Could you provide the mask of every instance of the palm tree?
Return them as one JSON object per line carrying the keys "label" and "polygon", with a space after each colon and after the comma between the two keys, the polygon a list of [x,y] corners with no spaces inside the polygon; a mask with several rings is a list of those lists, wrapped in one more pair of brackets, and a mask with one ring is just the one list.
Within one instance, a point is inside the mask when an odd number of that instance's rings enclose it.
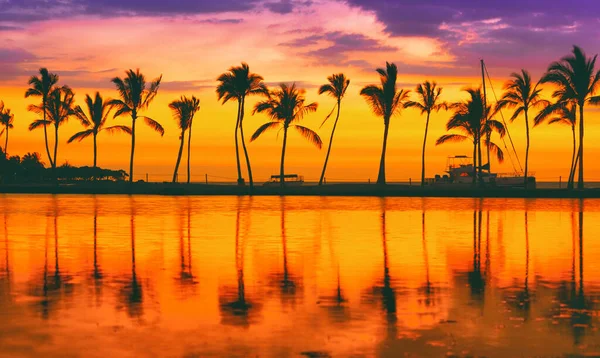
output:
{"label": "palm tree", "polygon": [[180,137],[180,146],[174,172],[173,177],[173,182],[177,182],[178,171],[182,155],[186,130],[190,130],[188,141],[188,182],[189,184],[190,170],[190,157],[191,125],[195,114],[200,108],[200,102],[194,95],[190,98],[183,96],[179,99],[173,101],[169,104],[169,108],[173,111],[173,115],[181,132]]}
{"label": "palm tree", "polygon": [[[47,102],[48,96],[58,81],[59,76],[49,72],[47,68],[40,68],[39,71],[40,76],[31,76],[28,82],[30,86],[25,93],[25,99],[31,96],[43,98],[41,108],[45,108]],[[46,151],[51,165],[53,167],[55,166],[52,160],[49,148],[47,130],[45,125],[44,128],[44,135]],[[46,114],[44,111],[43,116],[44,123],[46,120]],[[34,108],[30,105],[29,109],[37,113]]]}
{"label": "palm tree", "polygon": [[245,110],[245,100],[247,96],[258,94],[266,94],[267,90],[263,81],[263,77],[250,71],[247,63],[242,62],[241,66],[232,66],[227,72],[220,75],[217,80],[220,82],[216,90],[219,99],[224,104],[230,100],[236,100],[238,103],[238,109],[235,132],[235,138],[236,156],[238,176],[238,185],[244,185],[244,180],[242,176],[239,156],[238,135],[238,127],[240,134],[247,166],[250,186],[252,189],[253,183],[252,172],[243,132],[243,121]]}
{"label": "palm tree", "polygon": [[385,158],[390,120],[393,115],[399,114],[401,109],[405,106],[410,91],[402,89],[398,91],[396,87],[397,73],[397,67],[395,64],[386,62],[386,69],[380,68],[376,70],[380,76],[381,86],[373,85],[369,85],[363,88],[360,93],[368,103],[375,115],[383,117],[384,121],[384,137],[381,157],[377,182],[379,184],[386,184],[385,167]]}
{"label": "palm tree", "polygon": [[36,120],[30,124],[29,129],[31,131],[41,126],[45,128],[46,126],[53,125],[55,130],[54,143],[54,154],[50,159],[53,171],[56,169],[58,144],[59,141],[58,132],[59,127],[67,122],[70,117],[75,115],[74,102],[74,93],[68,86],[54,88],[49,94],[46,101],[46,105],[43,109],[37,106],[30,106],[30,110],[40,115],[44,114],[47,119],[40,119]]}
{"label": "palm tree", "polygon": [[[443,135],[436,140],[436,146],[448,142],[461,142],[469,139],[473,144],[473,184],[475,184],[477,175],[477,170],[479,166],[479,177],[481,178],[482,163],[481,146],[481,139],[485,137],[488,132],[496,131],[502,138],[506,132],[504,125],[500,122],[496,120],[490,119],[486,121],[485,117],[485,113],[489,113],[489,106],[488,111],[484,112],[484,100],[480,89],[475,89],[469,88],[464,90],[471,96],[468,100],[451,104],[450,106],[455,112],[446,124],[447,131],[456,130],[460,132]],[[505,156],[499,146],[491,141],[484,143],[490,151],[494,152],[501,163]],[[477,166],[477,158],[480,162]]]}
{"label": "palm tree", "polygon": [[497,104],[497,111],[505,107],[511,108],[515,109],[510,121],[514,121],[519,115],[524,114],[526,130],[526,150],[525,161],[524,184],[526,189],[528,184],[529,152],[530,144],[529,109],[533,108],[537,108],[548,104],[549,102],[541,98],[542,88],[539,87],[539,82],[533,85],[529,72],[522,68],[521,73],[511,73],[512,79],[506,82],[504,86],[505,92]]}
{"label": "palm tree", "polygon": [[437,86],[436,82],[425,81],[424,83],[417,86],[415,90],[419,99],[418,101],[410,101],[406,103],[406,107],[413,107],[421,111],[421,115],[426,114],[426,122],[422,153],[421,184],[423,187],[425,183],[425,153],[428,130],[431,112],[433,111],[438,112],[442,109],[447,109],[448,107],[446,103],[441,101],[440,96],[443,88]]}
{"label": "palm tree", "polygon": [[331,135],[325,160],[322,172],[319,181],[319,185],[322,185],[325,175],[334,135],[340,115],[340,111],[341,101],[351,81],[342,73],[335,74],[328,77],[328,84],[322,85],[319,89],[319,95],[324,93],[336,99],[336,103],[332,110],[322,123],[321,126],[330,118],[334,110],[337,108],[336,120],[335,120]]}
{"label": "palm tree", "polygon": [[74,112],[75,117],[80,121],[82,125],[88,129],[79,132],[70,137],[67,143],[70,143],[76,140],[81,141],[91,135],[93,136],[93,144],[94,148],[93,153],[93,167],[97,168],[97,136],[100,131],[105,130],[109,131],[111,133],[120,131],[131,135],[131,130],[129,127],[122,125],[117,125],[105,128],[105,125],[112,108],[109,103],[110,103],[111,99],[104,100],[98,91],[93,99],[87,94],[85,101],[87,109],[87,114],[80,106],[76,106]]}
{"label": "palm tree", "polygon": [[575,172],[577,162],[576,155],[576,116],[577,108],[575,103],[560,102],[553,104],[548,104],[545,108],[541,110],[535,118],[534,126],[536,126],[543,122],[552,116],[548,121],[548,124],[555,124],[570,125],[572,132],[572,140],[573,142],[572,157],[568,180],[568,188],[572,190],[574,182]]}
{"label": "palm tree", "polygon": [[135,72],[131,69],[126,72],[126,78],[115,77],[111,81],[114,83],[121,98],[111,100],[108,104],[117,108],[113,118],[123,115],[130,115],[132,119],[131,132],[131,147],[129,175],[129,181],[133,183],[133,170],[135,146],[135,137],[136,119],[143,118],[147,125],[163,136],[164,134],[164,129],[159,123],[147,116],[139,116],[140,112],[148,108],[150,104],[156,96],[158,90],[162,79],[162,75],[155,79],[147,86],[146,78],[137,68]]}
{"label": "palm tree", "polygon": [[557,99],[557,102],[570,102],[576,104],[579,110],[579,147],[577,160],[579,164],[578,189],[584,189],[584,183],[583,139],[584,135],[584,107],[587,102],[594,105],[600,104],[600,96],[594,96],[598,87],[600,76],[600,71],[595,71],[595,64],[597,55],[592,58],[587,57],[580,47],[574,46],[571,54],[564,57],[559,61],[552,63],[549,67],[546,74],[542,77],[541,82],[554,84],[557,88],[553,93],[552,97]]}
{"label": "palm tree", "polygon": [[309,104],[305,104],[304,90],[297,88],[295,84],[289,86],[285,84],[280,84],[280,88],[269,93],[268,99],[257,103],[252,114],[265,112],[270,117],[271,121],[266,123],[259,127],[251,137],[251,141],[255,140],[263,133],[268,130],[282,126],[284,132],[280,166],[280,185],[284,187],[284,163],[288,132],[288,128],[291,126],[295,127],[302,136],[321,149],[322,145],[322,141],[316,132],[308,128],[294,123],[301,121],[306,114],[317,111],[318,104],[314,102]]}
{"label": "palm tree", "polygon": [[5,138],[5,142],[4,153],[7,153],[8,140],[9,134],[9,130],[13,128],[14,114],[12,114],[10,109],[4,107],[4,103],[0,100],[0,125],[5,126],[0,134],[5,133],[6,137]]}

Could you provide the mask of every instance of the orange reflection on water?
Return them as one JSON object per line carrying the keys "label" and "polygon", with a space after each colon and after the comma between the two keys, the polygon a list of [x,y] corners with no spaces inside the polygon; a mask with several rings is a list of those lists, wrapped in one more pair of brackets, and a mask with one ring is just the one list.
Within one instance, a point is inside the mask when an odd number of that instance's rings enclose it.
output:
{"label": "orange reflection on water", "polygon": [[416,355],[468,354],[489,356],[589,354],[600,352],[598,327],[600,283],[600,242],[595,238],[600,231],[600,205],[597,201],[497,199],[286,197],[215,197],[3,195],[0,199],[4,235],[0,251],[0,354],[45,355],[121,356],[154,354],[160,356],[233,356],[362,355],[396,356],[404,352]]}

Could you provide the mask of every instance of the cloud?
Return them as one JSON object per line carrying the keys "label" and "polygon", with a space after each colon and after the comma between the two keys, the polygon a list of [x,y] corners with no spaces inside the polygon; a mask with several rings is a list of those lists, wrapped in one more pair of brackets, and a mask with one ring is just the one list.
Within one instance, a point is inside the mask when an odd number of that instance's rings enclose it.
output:
{"label": "cloud", "polygon": [[6,81],[7,80],[11,80],[27,74],[26,65],[39,59],[33,54],[25,50],[18,48],[0,48],[0,80]]}
{"label": "cloud", "polygon": [[205,19],[197,21],[197,23],[212,24],[238,24],[243,22],[244,20],[240,18],[227,18],[223,19],[213,18],[208,18],[210,19]]}
{"label": "cloud", "polygon": [[346,65],[359,64],[356,59],[350,60],[350,53],[367,52],[393,52],[399,49],[395,47],[386,45],[380,41],[358,33],[345,33],[337,31],[335,32],[329,32],[322,34],[314,34],[294,39],[279,45],[283,46],[302,49],[306,47],[313,47],[319,45],[325,45],[325,47],[317,48],[313,50],[300,52],[305,56],[318,60],[320,63]]}

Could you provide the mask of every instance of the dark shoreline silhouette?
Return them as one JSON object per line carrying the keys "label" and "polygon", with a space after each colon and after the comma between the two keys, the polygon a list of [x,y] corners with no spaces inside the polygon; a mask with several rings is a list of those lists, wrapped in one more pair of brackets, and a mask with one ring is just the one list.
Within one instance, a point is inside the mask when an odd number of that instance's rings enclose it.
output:
{"label": "dark shoreline silhouette", "polygon": [[453,185],[449,187],[424,187],[402,184],[388,184],[384,186],[373,184],[356,183],[330,184],[322,186],[314,185],[293,186],[287,187],[257,186],[250,192],[249,188],[235,185],[219,184],[140,183],[113,182],[82,182],[63,184],[6,184],[0,185],[0,194],[130,194],[153,195],[281,195],[294,196],[357,196],[424,197],[525,198],[600,198],[600,188],[596,189],[571,190],[546,188],[542,189],[502,188],[481,188],[468,185]]}

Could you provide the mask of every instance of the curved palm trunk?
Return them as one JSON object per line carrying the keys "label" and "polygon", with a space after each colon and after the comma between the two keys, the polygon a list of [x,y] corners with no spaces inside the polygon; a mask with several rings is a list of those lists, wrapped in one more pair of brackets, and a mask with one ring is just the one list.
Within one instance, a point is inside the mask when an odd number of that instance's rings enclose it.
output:
{"label": "curved palm trunk", "polygon": [[187,182],[189,185],[191,176],[190,172],[190,168],[191,148],[191,141],[192,129],[193,117],[190,121],[188,132],[188,137],[187,156]]}
{"label": "curved palm trunk", "polygon": [[179,166],[180,164],[183,151],[185,134],[185,130],[182,129],[181,136],[180,145],[178,153],[178,155],[176,163],[172,180],[173,183],[177,182],[177,177]]}
{"label": "curved palm trunk", "polygon": [[482,158],[481,143],[481,139],[482,138],[478,137],[477,145],[478,149],[478,166],[479,168],[477,169],[479,178],[479,182],[481,186],[483,186],[482,167]]}
{"label": "curved palm trunk", "polygon": [[473,166],[472,181],[472,185],[475,186],[476,185],[477,171],[477,139],[474,139],[473,144],[474,144],[473,153]]}
{"label": "curved palm trunk", "polygon": [[336,120],[335,120],[331,135],[325,160],[322,172],[319,181],[318,185],[322,185],[324,180],[325,175],[329,157],[336,128],[339,119],[340,113],[340,102],[341,102],[338,98],[337,107],[337,111]]}
{"label": "curved palm trunk", "polygon": [[380,162],[379,172],[378,175],[377,184],[385,185],[386,183],[385,166],[385,158],[387,145],[387,141],[389,128],[389,117],[388,119],[384,121],[384,137],[381,157]]}
{"label": "curved palm trunk", "polygon": [[526,108],[525,113],[526,134],[526,150],[525,165],[524,182],[524,186],[526,190],[528,186],[528,161],[529,157],[530,139],[530,131],[528,123],[528,111]]}
{"label": "curved palm trunk", "polygon": [[244,180],[242,177],[241,169],[241,165],[239,155],[238,133],[240,124],[241,103],[238,99],[238,110],[235,131],[235,142],[236,160],[238,177],[237,181],[238,185],[244,185]]}
{"label": "curved palm trunk", "polygon": [[57,175],[56,173],[57,157],[58,139],[59,141],[58,134],[58,126],[59,125],[55,124],[55,134],[54,153],[53,170],[53,174],[55,182],[58,183]]}
{"label": "curved palm trunk", "polygon": [[573,189],[574,174],[576,162],[576,142],[575,125],[573,124],[571,128],[572,129],[573,149],[572,156],[572,160],[570,169],[568,182],[567,187],[569,189]]}
{"label": "curved palm trunk", "polygon": [[47,116],[46,111],[46,103],[47,101],[44,97],[43,102],[43,114],[44,124],[43,129],[44,127],[44,132],[45,146],[48,158],[50,163],[49,163],[51,167],[54,167],[54,163],[49,149],[48,138],[47,130],[46,125]]}
{"label": "curved palm trunk", "polygon": [[284,133],[282,150],[280,166],[280,186],[283,188],[285,184],[284,179],[284,167],[285,153],[287,141],[287,135],[288,127],[286,124],[284,127]]}
{"label": "curved palm trunk", "polygon": [[129,182],[132,183],[133,181],[133,165],[134,161],[135,143],[135,128],[137,116],[135,112],[132,114],[131,143],[130,163],[129,174]]}
{"label": "curved palm trunk", "polygon": [[430,117],[430,112],[427,112],[427,116],[426,125],[423,144],[422,151],[422,158],[421,179],[421,186],[423,187],[425,184],[425,155],[427,136],[428,132],[428,128]]}
{"label": "curved palm trunk", "polygon": [[245,97],[243,97],[241,102],[240,123],[240,130],[242,145],[245,157],[248,173],[249,179],[249,183],[251,190],[253,187],[253,180],[251,167],[248,152],[245,143],[244,135],[243,130],[244,108],[245,108]]}
{"label": "curved palm trunk", "polygon": [[584,108],[582,103],[579,106],[580,113],[579,134],[579,168],[578,185],[578,189],[584,189],[584,158],[583,154],[584,154],[583,148],[584,126]]}
{"label": "curved palm trunk", "polygon": [[9,132],[9,126],[10,125],[6,124],[6,134],[5,143],[4,152],[6,155],[7,151],[8,142]]}

